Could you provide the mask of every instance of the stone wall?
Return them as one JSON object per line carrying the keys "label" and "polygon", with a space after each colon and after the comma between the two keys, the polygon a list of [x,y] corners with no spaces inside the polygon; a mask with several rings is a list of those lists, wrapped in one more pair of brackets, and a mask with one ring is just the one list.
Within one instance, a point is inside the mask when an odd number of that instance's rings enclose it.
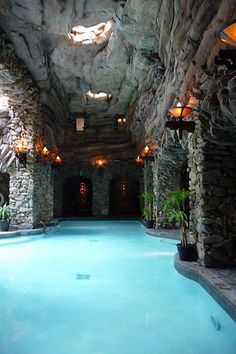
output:
{"label": "stone wall", "polygon": [[[42,135],[43,115],[40,109],[39,92],[25,68],[20,61],[15,55],[13,48],[5,39],[4,35],[0,33],[0,138],[0,171],[9,173],[10,177],[9,187],[9,203],[13,212],[12,224],[22,227],[30,227],[36,223],[39,216],[46,219],[53,214],[48,210],[53,207],[50,201],[51,189],[48,185],[50,179],[44,168],[38,169],[35,159],[35,147],[39,139],[42,139]],[[27,165],[23,166],[16,157],[15,148],[19,143],[23,144],[27,152]],[[49,206],[47,213],[43,212],[48,204]],[[46,199],[49,198],[49,203]]]}
{"label": "stone wall", "polygon": [[139,180],[141,186],[142,176],[142,169],[134,163],[113,161],[104,167],[103,174],[102,176],[99,176],[97,167],[92,164],[93,163],[85,162],[77,163],[76,165],[72,166],[63,167],[59,170],[55,170],[54,185],[55,186],[54,193],[54,216],[61,216],[62,212],[63,198],[63,185],[66,179],[69,178],[79,176],[87,178],[91,180],[93,188],[93,193],[92,214],[95,216],[108,216],[110,211],[110,183],[113,178],[117,178],[121,177],[128,178],[134,178]]}
{"label": "stone wall", "polygon": [[[199,111],[195,113],[194,117],[196,124],[195,132],[189,140],[189,158],[190,180],[190,188],[192,192],[191,203],[191,226],[194,237],[196,241],[200,262],[207,266],[212,266],[220,264],[231,264],[236,262],[236,187],[235,183],[236,173],[236,162],[234,157],[236,152],[236,145],[234,119],[235,112],[234,97],[235,77],[228,74],[225,78],[222,74],[220,80],[211,86],[211,92],[206,91],[207,94],[203,100]],[[228,99],[222,99],[225,93],[223,87],[232,89],[227,91]]]}

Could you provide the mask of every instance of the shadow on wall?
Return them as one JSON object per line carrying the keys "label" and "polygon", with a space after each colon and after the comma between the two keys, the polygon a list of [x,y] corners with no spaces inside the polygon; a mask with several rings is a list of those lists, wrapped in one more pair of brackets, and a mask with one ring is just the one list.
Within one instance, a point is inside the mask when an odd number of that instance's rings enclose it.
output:
{"label": "shadow on wall", "polygon": [[140,192],[140,188],[139,181],[134,178],[126,178],[118,177],[112,179],[110,183],[110,216],[122,216],[126,217],[131,216],[135,216],[140,217],[140,200],[139,196]]}
{"label": "shadow on wall", "polygon": [[63,186],[63,211],[62,216],[69,217],[92,216],[92,184],[90,179],[78,176],[79,177],[74,177],[66,179]]}

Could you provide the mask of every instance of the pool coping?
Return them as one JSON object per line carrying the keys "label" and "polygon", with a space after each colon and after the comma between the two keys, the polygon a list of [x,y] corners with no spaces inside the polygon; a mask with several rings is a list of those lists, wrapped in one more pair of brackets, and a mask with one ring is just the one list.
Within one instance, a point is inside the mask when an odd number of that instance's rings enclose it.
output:
{"label": "pool coping", "polygon": [[[174,265],[177,272],[183,276],[196,282],[204,288],[207,292],[227,313],[236,323],[236,291],[222,278],[218,274],[214,272],[214,269],[206,268],[196,262],[185,262],[180,260],[177,252],[174,259]],[[174,240],[179,240],[179,235],[178,230],[172,229],[146,229],[145,231],[147,235],[162,238],[170,238]]]}
{"label": "pool coping", "polygon": [[3,239],[11,238],[16,237],[22,236],[37,235],[42,234],[45,232],[45,228],[43,226],[42,228],[30,229],[24,229],[12,230],[4,232],[5,231],[0,231],[0,240]]}
{"label": "pool coping", "polygon": [[221,277],[215,273],[213,269],[206,268],[200,265],[196,262],[188,262],[180,261],[178,254],[175,255],[174,263],[175,269],[182,275],[200,284],[214,299],[228,314],[236,323],[236,293],[234,289],[225,281]]}

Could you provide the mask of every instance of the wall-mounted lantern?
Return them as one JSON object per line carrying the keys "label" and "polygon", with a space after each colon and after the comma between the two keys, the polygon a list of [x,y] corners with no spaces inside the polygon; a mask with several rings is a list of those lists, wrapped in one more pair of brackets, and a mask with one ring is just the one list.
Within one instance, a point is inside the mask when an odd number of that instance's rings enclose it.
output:
{"label": "wall-mounted lantern", "polygon": [[54,160],[54,162],[56,165],[60,165],[62,162],[62,160],[60,156],[58,154]]}
{"label": "wall-mounted lantern", "polygon": [[51,154],[47,147],[45,145],[42,149],[37,151],[37,155],[35,161],[38,162],[48,162],[52,161]]}
{"label": "wall-mounted lantern", "polygon": [[136,159],[135,158],[136,163],[141,164],[143,163],[143,160],[140,156],[139,154]]}
{"label": "wall-mounted lantern", "polygon": [[223,26],[219,31],[220,39],[225,43],[234,46],[236,46],[236,19],[233,19],[233,20],[226,22]]}
{"label": "wall-mounted lantern", "polygon": [[18,159],[20,164],[24,167],[26,167],[27,163],[27,152],[28,150],[25,143],[21,142],[18,142],[15,147],[14,150],[15,150],[15,154]]}
{"label": "wall-mounted lantern", "polygon": [[169,111],[171,115],[176,119],[167,121],[165,125],[166,127],[171,129],[172,130],[178,130],[179,132],[179,138],[181,141],[182,137],[182,133],[184,129],[185,130],[189,132],[194,132],[195,126],[195,122],[193,121],[188,121],[184,119],[193,112],[191,106],[183,105],[179,102],[178,104],[172,107]]}
{"label": "wall-mounted lantern", "polygon": [[[226,22],[220,30],[218,31],[221,41],[232,46],[236,46],[236,19],[233,19],[233,20]],[[215,64],[218,65],[224,65],[229,69],[235,69],[236,67],[236,50],[230,49],[222,49],[221,51],[220,49],[218,56],[215,57]]]}
{"label": "wall-mounted lantern", "polygon": [[95,165],[97,166],[98,176],[103,176],[104,172],[104,169],[105,165],[109,162],[105,159],[96,159],[94,162]]}

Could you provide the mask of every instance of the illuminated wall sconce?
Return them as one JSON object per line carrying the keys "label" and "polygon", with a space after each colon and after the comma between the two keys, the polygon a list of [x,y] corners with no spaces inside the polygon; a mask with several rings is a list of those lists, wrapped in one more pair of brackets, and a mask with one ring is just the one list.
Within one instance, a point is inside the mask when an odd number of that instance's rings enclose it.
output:
{"label": "illuminated wall sconce", "polygon": [[60,165],[61,165],[62,161],[62,160],[59,155],[57,155],[54,161],[55,164]]}
{"label": "illuminated wall sconce", "polygon": [[137,156],[136,160],[135,158],[136,163],[141,164],[143,163],[143,159],[139,156],[141,155]]}
{"label": "illuminated wall sconce", "polygon": [[27,163],[27,149],[24,143],[20,142],[16,144],[15,149],[15,154],[18,159],[20,164],[24,167],[26,167]]}
{"label": "illuminated wall sconce", "polygon": [[47,162],[52,161],[52,159],[50,155],[50,152],[46,146],[44,146],[42,150],[39,150],[37,155],[36,158],[36,162]]}
{"label": "illuminated wall sconce", "polygon": [[236,19],[233,19],[233,20],[226,22],[223,26],[219,31],[220,39],[225,43],[234,46],[236,46]]}
{"label": "illuminated wall sconce", "polygon": [[192,112],[192,107],[183,105],[179,102],[176,106],[172,107],[169,111],[171,115],[176,119],[174,121],[170,120],[166,122],[165,127],[169,128],[172,130],[178,130],[179,132],[179,138],[181,141],[182,137],[182,132],[185,130],[189,132],[194,132],[195,126],[195,122],[193,121],[189,121],[185,120],[186,116],[190,115]]}
{"label": "illuminated wall sconce", "polygon": [[60,156],[55,154],[51,154],[53,155],[51,157],[53,162],[51,166],[54,170],[55,169],[62,165],[62,160]]}
{"label": "illuminated wall sconce", "polygon": [[103,176],[104,174],[104,169],[105,165],[109,162],[105,159],[98,159],[96,160],[95,160],[94,164],[97,166],[98,176]]}
{"label": "illuminated wall sconce", "polygon": [[[234,19],[230,21],[225,23],[223,27],[218,31],[221,41],[232,46],[236,46],[236,19]],[[224,65],[229,69],[235,69],[236,67],[236,50],[230,49],[222,49],[224,50],[220,50],[218,56],[215,57],[215,64],[218,65]]]}

